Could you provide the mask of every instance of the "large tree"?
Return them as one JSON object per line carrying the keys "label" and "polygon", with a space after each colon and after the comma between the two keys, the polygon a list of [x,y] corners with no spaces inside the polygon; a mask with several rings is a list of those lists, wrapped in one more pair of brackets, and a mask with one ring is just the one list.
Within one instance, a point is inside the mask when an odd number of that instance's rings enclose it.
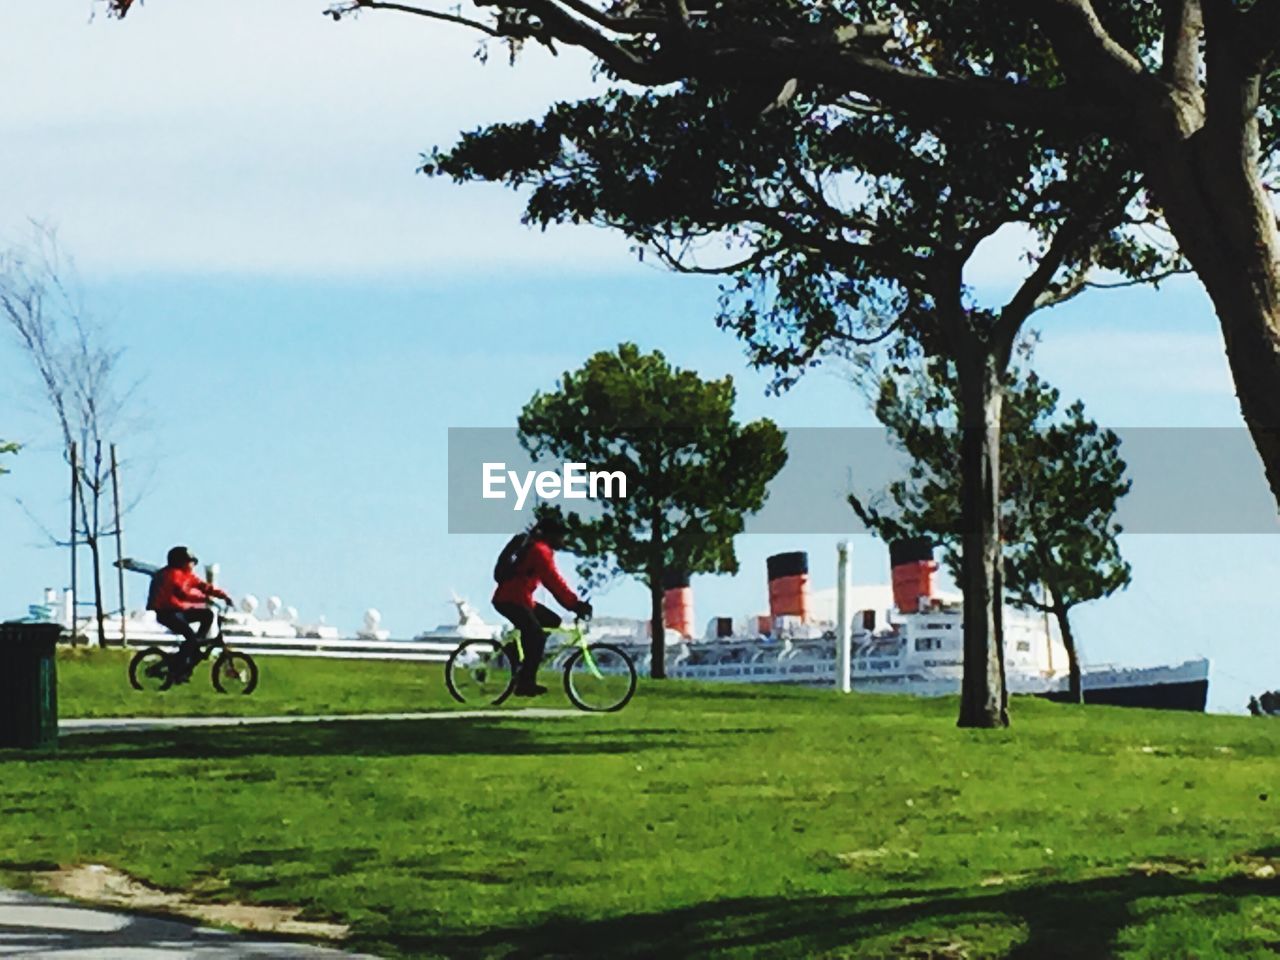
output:
{"label": "large tree", "polygon": [[[1074,702],[1082,702],[1081,670],[1070,613],[1077,605],[1106,597],[1130,583],[1130,567],[1121,557],[1118,540],[1121,529],[1115,517],[1119,501],[1130,489],[1117,435],[1087,418],[1080,400],[1060,411],[1060,392],[1026,367],[1013,367],[1006,387],[1001,436],[1001,531],[1005,597],[1015,605],[1054,615],[1068,655],[1068,694]],[[942,545],[946,562],[958,580],[961,569],[961,486],[956,467],[961,439],[957,430],[958,382],[953,363],[936,358],[880,377],[874,409],[896,444],[912,459],[906,477],[890,484],[874,501],[852,494],[849,501],[862,520],[886,541],[924,535]]]}
{"label": "large tree", "polygon": [[[1216,306],[1244,419],[1260,452],[1273,492],[1280,501],[1280,241],[1275,204],[1280,148],[1280,4],[1273,0],[767,0],[719,0],[695,5],[681,0],[477,0],[460,4],[343,0],[328,9],[335,19],[364,10],[390,10],[470,28],[495,41],[585,49],[618,85],[664,88],[674,84],[714,86],[730,92],[749,110],[784,104],[799,90],[827,105],[845,103],[877,116],[908,117],[919,123],[998,124],[1112,145],[1141,180],[1153,221],[1168,225]],[[133,0],[109,0],[121,16]]]}
{"label": "large tree", "polygon": [[565,373],[555,391],[535,394],[517,420],[522,444],[535,457],[587,464],[592,471],[619,472],[626,478],[626,496],[597,499],[598,515],[574,514],[567,517],[570,550],[588,560],[588,574],[620,572],[641,577],[650,591],[652,627],[651,676],[665,678],[664,573],[735,573],[738,567],[733,540],[743,530],[745,517],[763,507],[768,485],[786,462],[783,433],[767,418],[742,425],[732,416],[736,394],[731,377],[707,381],[694,372],[673,367],[660,352],[642,353],[636,345],[625,342],[614,351],[597,352],[579,370]]}
{"label": "large tree", "polygon": [[[804,140],[815,111],[840,111],[921,135],[936,128],[970,129],[989,137],[1023,134],[1055,150],[1067,143],[1111,158],[1106,165],[1068,162],[1043,168],[1068,180],[1055,203],[1048,194],[1011,200],[1007,212],[1064,241],[1046,245],[1020,297],[987,314],[966,313],[968,349],[944,344],[974,375],[967,378],[986,414],[970,417],[972,456],[989,475],[999,396],[986,400],[976,390],[997,371],[1013,320],[1085,280],[1058,256],[1106,232],[1108,203],[1088,204],[1071,230],[1062,231],[1065,193],[1111,193],[1110,212],[1125,206],[1137,181],[1142,191],[1139,217],[1152,230],[1170,226],[1218,305],[1245,417],[1280,494],[1280,264],[1267,178],[1277,153],[1276,100],[1280,95],[1275,0],[1253,3],[1129,0],[1003,0],[890,2],[886,0],[758,0],[690,6],[683,0],[646,0],[602,5],[586,0],[513,0],[436,9],[429,4],[348,0],[331,6],[333,17],[382,8],[474,28],[515,48],[527,42],[581,47],[595,57],[615,88],[601,100],[606,134],[645,151],[625,168],[616,205],[642,196],[654,177],[695,188],[722,174],[721,157],[692,141],[727,128],[740,128],[761,113],[796,128],[795,141]],[[588,182],[550,159],[563,132],[545,122],[502,132],[527,162],[507,160],[473,171],[481,177],[539,184],[529,214],[532,220],[579,219]],[[822,203],[801,201],[801,210],[774,207],[762,224],[791,245],[791,274],[838,255],[864,257],[891,252],[896,241],[868,243],[867,220],[827,218],[818,236],[806,230]],[[875,140],[845,144],[844,197],[857,196],[863,174],[908,186],[915,180],[917,155],[890,150]],[[687,100],[659,113],[660,129],[629,118],[609,124],[609,108],[640,86]],[[1000,571],[984,534],[966,576],[966,592],[998,597]],[[990,696],[999,682],[967,672],[961,722],[975,722],[976,712],[1001,712]],[[966,637],[966,658],[997,666],[998,609]],[[932,257],[933,281],[948,270],[959,287],[967,238],[941,237],[945,266]],[[695,229],[667,234],[666,258],[690,268],[684,241],[698,239],[708,222],[692,210]],[[980,177],[992,159],[980,151],[947,162],[962,176]],[[804,154],[784,149],[773,160],[808,163]],[[1162,256],[1158,232],[1144,251],[1153,262]],[[991,498],[985,495],[980,523],[990,528]],[[934,193],[933,201],[944,210],[956,193]],[[718,227],[741,223],[741,211],[731,211]],[[807,350],[816,331],[807,324],[800,341]],[[647,148],[654,138],[666,142],[665,156]],[[579,135],[597,134],[588,117]],[[910,263],[915,247],[896,247]],[[130,0],[112,0],[122,15]],[[756,247],[752,258],[778,252]],[[858,287],[840,280],[842,295]]]}
{"label": "large tree", "polygon": [[[789,111],[744,109],[737,99],[695,86],[659,94],[610,94],[582,103],[557,105],[541,122],[499,125],[467,135],[453,150],[432,155],[425,168],[460,179],[532,184],[526,217],[537,224],[585,220],[621,229],[678,271],[728,274],[719,321],[746,341],[756,363],[774,370],[786,385],[828,354],[887,343],[892,354],[919,352],[954,359],[959,380],[964,533],[965,671],[959,720],[963,726],[996,726],[1008,723],[1002,648],[1002,575],[997,535],[1001,383],[1020,330],[1034,311],[1074,296],[1088,285],[1091,269],[1109,266],[1136,282],[1177,268],[1134,239],[1132,228],[1146,213],[1130,202],[1137,183],[1109,149],[990,125],[938,124],[930,129],[797,95]],[[1032,257],[1013,295],[992,305],[979,302],[963,281],[981,243],[1006,226],[1033,222]]]}

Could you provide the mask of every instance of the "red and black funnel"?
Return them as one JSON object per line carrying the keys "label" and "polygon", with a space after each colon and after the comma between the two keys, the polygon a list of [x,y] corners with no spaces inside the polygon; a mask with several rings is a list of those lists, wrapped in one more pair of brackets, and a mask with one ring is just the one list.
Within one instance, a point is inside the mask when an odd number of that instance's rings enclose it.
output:
{"label": "red and black funnel", "polygon": [[780,616],[793,616],[807,622],[809,615],[809,570],[807,553],[799,551],[774,555],[767,558],[770,611],[773,618]]}
{"label": "red and black funnel", "polygon": [[895,605],[901,613],[919,613],[922,599],[926,602],[933,596],[932,576],[939,566],[933,559],[933,541],[925,536],[895,541],[889,544],[892,573],[892,585]]}

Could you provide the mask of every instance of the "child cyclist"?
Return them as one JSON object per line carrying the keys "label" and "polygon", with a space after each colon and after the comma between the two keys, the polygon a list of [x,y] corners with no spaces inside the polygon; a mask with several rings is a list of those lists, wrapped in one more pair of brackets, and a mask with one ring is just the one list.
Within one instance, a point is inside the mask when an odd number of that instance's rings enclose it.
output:
{"label": "child cyclist", "polygon": [[189,679],[202,643],[207,639],[214,620],[214,613],[208,606],[210,598],[219,598],[230,603],[231,598],[229,594],[199,578],[194,572],[197,559],[185,546],[175,546],[167,553],[167,566],[154,575],[148,600],[148,609],[155,612],[157,621],[174,633],[184,638],[177,652],[177,667],[173,677],[174,683],[184,683]]}

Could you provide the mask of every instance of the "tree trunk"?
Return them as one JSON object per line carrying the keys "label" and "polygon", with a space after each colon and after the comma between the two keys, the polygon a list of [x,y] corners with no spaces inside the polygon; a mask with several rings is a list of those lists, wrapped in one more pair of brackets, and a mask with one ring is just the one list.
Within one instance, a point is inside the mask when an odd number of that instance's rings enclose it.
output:
{"label": "tree trunk", "polygon": [[1226,351],[1244,419],[1262,459],[1271,490],[1280,504],[1280,240],[1275,213],[1262,186],[1258,164],[1257,83],[1240,73],[1245,67],[1233,61],[1230,48],[1209,55],[1210,91],[1204,126],[1181,138],[1161,138],[1142,153],[1143,166],[1153,192],[1182,251],[1202,281],[1214,305],[1224,337]]}
{"label": "tree trunk", "polygon": [[1069,609],[1054,596],[1053,613],[1058,623],[1063,642],[1068,658],[1069,677],[1068,682],[1068,694],[1070,702],[1080,704],[1084,702],[1083,695],[1081,673],[1077,651],[1069,620]]}
{"label": "tree trunk", "polygon": [[990,728],[1008,726],[1007,699],[1004,670],[1002,618],[1002,564],[998,526],[999,494],[999,447],[1002,395],[1000,372],[996,359],[975,344],[957,364],[960,384],[962,565],[964,669],[958,726]]}
{"label": "tree trunk", "polygon": [[95,596],[94,598],[97,630],[97,644],[100,648],[106,646],[105,627],[105,616],[102,599],[103,595],[100,561],[100,546],[98,537],[96,534],[86,539],[91,552],[91,560],[93,572]]}
{"label": "tree trunk", "polygon": [[650,572],[651,619],[652,627],[650,675],[652,679],[665,679],[665,629],[663,604],[664,594],[662,587],[662,572]]}
{"label": "tree trunk", "polygon": [[660,508],[655,510],[651,521],[652,525],[648,574],[651,604],[651,658],[650,675],[652,679],[665,679],[665,631],[663,579],[664,565],[663,561],[664,545],[661,533],[662,529],[662,513]]}

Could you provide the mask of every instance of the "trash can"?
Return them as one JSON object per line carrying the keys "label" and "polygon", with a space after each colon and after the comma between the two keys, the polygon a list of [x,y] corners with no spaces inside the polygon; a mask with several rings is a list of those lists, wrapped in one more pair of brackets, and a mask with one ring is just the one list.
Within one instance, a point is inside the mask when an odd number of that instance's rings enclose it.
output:
{"label": "trash can", "polygon": [[51,749],[56,746],[58,729],[55,649],[62,630],[61,625],[48,623],[0,622],[0,748]]}

